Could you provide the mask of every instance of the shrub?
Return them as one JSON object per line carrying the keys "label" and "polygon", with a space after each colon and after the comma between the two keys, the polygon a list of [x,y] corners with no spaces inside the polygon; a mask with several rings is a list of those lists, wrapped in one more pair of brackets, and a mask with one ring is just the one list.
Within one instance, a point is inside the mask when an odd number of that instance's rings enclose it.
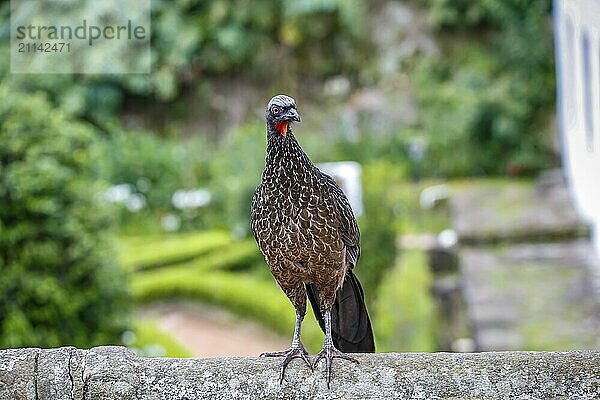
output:
{"label": "shrub", "polygon": [[218,249],[222,249],[231,243],[231,237],[227,232],[219,231],[207,231],[178,234],[150,236],[120,237],[119,242],[119,248],[121,264],[127,269],[142,269],[178,263],[200,256]]}
{"label": "shrub", "polygon": [[400,262],[389,273],[380,287],[375,308],[374,330],[376,337],[379,351],[422,351],[427,352],[436,350],[435,315],[435,307],[430,292],[432,280],[425,253],[418,250],[408,250],[400,256]]}
{"label": "shrub", "polygon": [[[360,1],[327,0],[323,1],[301,0],[287,3],[276,0],[212,0],[208,1],[188,0],[169,3],[157,3],[153,17],[153,49],[156,55],[156,71],[150,85],[159,98],[170,100],[178,94],[180,83],[187,77],[234,73],[242,69],[248,72],[258,71],[258,75],[271,80],[273,76],[284,76],[291,79],[295,76],[331,75],[344,71],[357,71],[359,56],[366,51],[367,46],[362,45],[363,9]],[[273,59],[281,60],[283,56],[283,61],[274,63]],[[279,69],[282,64],[286,66],[285,70]]]}
{"label": "shrub", "polygon": [[[94,75],[32,75],[10,76],[17,91],[45,90],[54,104],[72,114],[92,120],[102,127],[124,107],[153,109],[161,113],[166,110],[179,115],[197,112],[189,103],[189,93],[208,89],[215,76],[236,76],[242,71],[258,81],[275,83],[273,76],[293,87],[301,83],[304,77],[319,77],[345,73],[356,76],[364,54],[371,48],[364,44],[364,7],[359,0],[327,0],[323,1],[301,0],[287,3],[277,0],[177,0],[152,2],[152,74]],[[0,80],[8,76],[8,46],[0,45]],[[10,4],[4,1],[0,6],[0,25],[9,26]],[[10,29],[1,29],[0,37],[8,44]],[[102,8],[92,7],[93,1],[87,0],[92,11],[104,12]],[[199,101],[210,100],[211,95],[202,97]]]}
{"label": "shrub", "polygon": [[128,132],[116,130],[98,142],[96,160],[97,164],[96,169],[99,177],[113,184],[129,184],[133,191],[144,198],[148,207],[152,209],[169,209],[172,194],[183,185],[182,180],[181,167],[178,162],[178,147],[174,142],[170,142],[147,132],[134,131]]}
{"label": "shrub", "polygon": [[389,188],[396,178],[390,165],[384,162],[364,165],[362,178],[363,190],[364,214],[359,221],[359,225],[361,232],[361,256],[356,271],[364,287],[369,302],[375,298],[376,289],[385,271],[394,265],[394,261],[396,257],[396,233],[393,222],[394,218]]}
{"label": "shrub", "polygon": [[208,153],[212,147],[206,139],[187,139],[179,142],[161,137],[145,131],[124,131],[118,128],[101,139],[95,147],[94,156],[94,169],[97,177],[117,186],[116,196],[107,195],[109,201],[111,197],[119,198],[122,205],[120,212],[121,232],[128,234],[152,233],[163,232],[163,218],[168,216],[177,220],[176,230],[195,230],[209,227],[208,222],[212,214],[207,211],[207,207],[177,209],[172,203],[173,194],[180,190],[199,189],[207,183],[209,172],[207,164]]}
{"label": "shrub", "polygon": [[210,219],[210,226],[222,228],[227,227],[233,230],[236,236],[250,236],[250,212],[253,193],[260,181],[265,160],[266,136],[264,124],[258,123],[247,125],[237,130],[228,142],[221,147],[212,160],[210,165],[211,177],[211,189],[214,194],[214,202]]}
{"label": "shrub", "polygon": [[[262,257],[253,239],[247,239],[220,245],[218,248],[205,247],[199,246],[195,251],[201,251],[201,254],[188,252],[187,251],[192,250],[182,246],[182,253],[176,253],[172,248],[165,259],[159,256],[155,259],[140,259],[140,261],[144,261],[148,264],[132,264],[137,266],[138,271],[168,266],[168,271],[183,270],[192,270],[198,272],[221,269],[230,270],[247,270],[256,265],[262,258]],[[149,247],[140,247],[142,254],[149,256],[152,254]],[[131,260],[132,258],[126,254],[122,254],[122,256]],[[174,241],[170,244],[177,246]],[[189,260],[182,263],[181,260]],[[160,248],[161,244],[156,246]]]}
{"label": "shrub", "polygon": [[70,344],[81,347],[118,342],[126,321],[126,281],[121,273],[107,239],[110,222],[109,215],[99,202],[99,186],[90,178],[89,153],[94,137],[90,128],[67,118],[59,111],[50,107],[42,95],[20,95],[11,91],[5,86],[0,86],[0,202],[0,343],[0,347],[40,346],[51,347]]}
{"label": "shrub", "polygon": [[556,161],[552,155],[552,138],[548,128],[548,121],[554,105],[555,88],[551,26],[550,22],[551,0],[481,0],[471,1],[419,0],[427,5],[430,17],[442,37],[443,57],[418,63],[414,73],[416,77],[416,90],[423,109],[421,127],[430,142],[430,151],[426,160],[429,174],[452,176],[492,174],[529,174],[550,166]]}

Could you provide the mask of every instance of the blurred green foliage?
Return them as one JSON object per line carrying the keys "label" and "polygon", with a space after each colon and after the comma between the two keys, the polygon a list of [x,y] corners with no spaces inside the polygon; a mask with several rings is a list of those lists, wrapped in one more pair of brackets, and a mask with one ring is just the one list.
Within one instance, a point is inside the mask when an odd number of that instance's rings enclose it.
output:
{"label": "blurred green foliage", "polygon": [[42,94],[24,96],[13,92],[5,85],[0,86],[0,203],[0,347],[43,346],[50,347],[70,344],[82,347],[117,342],[126,322],[127,310],[125,279],[116,262],[116,258],[109,244],[110,221],[108,212],[99,201],[99,188],[91,176],[88,163],[94,136],[89,127],[66,117],[61,111],[52,107]]}
{"label": "blurred green foliage", "polygon": [[266,134],[264,124],[251,123],[236,130],[227,142],[223,144],[211,158],[210,167],[211,182],[209,186],[214,195],[214,216],[220,216],[220,221],[213,217],[211,226],[219,227],[230,227],[236,236],[250,236],[250,212],[252,196],[260,180],[261,173],[264,167],[266,146]]}
{"label": "blurred green foliage", "polygon": [[[175,99],[181,84],[210,75],[243,71],[247,73],[257,73],[257,77],[266,78],[273,73],[287,77],[334,74],[341,70],[357,70],[359,66],[357,62],[361,51],[362,15],[365,6],[360,1],[324,0],[300,0],[292,2],[285,2],[278,0],[213,0],[209,1],[192,0],[158,1],[153,4],[153,50],[156,54],[154,73],[151,80],[145,84],[162,100]],[[127,86],[136,90],[137,83]]]}
{"label": "blurred green foliage", "polygon": [[99,178],[109,182],[118,184],[125,183],[129,184],[133,192],[142,196],[150,208],[164,209],[169,207],[172,194],[182,185],[181,167],[178,146],[174,143],[160,138],[147,132],[115,130],[100,140],[97,145],[96,170]]}
{"label": "blurred green foliage", "polygon": [[418,250],[407,250],[401,254],[398,264],[390,271],[385,280],[380,286],[376,304],[374,310],[377,317],[374,321],[374,331],[376,336],[378,351],[435,351],[437,347],[436,338],[436,309],[432,297],[428,294],[432,284],[432,279],[425,252]]}
{"label": "blurred green foliage", "polygon": [[[233,76],[243,74],[272,85],[294,87],[307,78],[318,78],[346,72],[355,77],[360,70],[362,58],[371,51],[365,36],[364,5],[360,0],[299,0],[292,2],[277,0],[157,0],[152,2],[152,72],[148,74],[98,75],[14,75],[9,78],[14,89],[21,91],[45,90],[54,104],[73,114],[94,121],[100,128],[109,124],[128,99],[138,103],[159,101],[169,112],[187,112],[187,100],[182,94],[187,91],[202,93],[209,89],[206,95],[210,96],[210,80],[218,76]],[[9,29],[1,29],[0,36],[7,41],[0,46],[0,76],[7,76],[9,66],[8,43]],[[0,22],[9,26],[9,2],[0,5]]]}
{"label": "blurred green foliage", "polygon": [[202,256],[217,249],[221,250],[232,242],[231,235],[223,231],[212,231],[208,231],[162,235],[144,235],[124,237],[120,237],[118,243],[121,264],[128,269],[135,270],[146,269],[185,261]]}
{"label": "blurred green foliage", "polygon": [[430,144],[424,164],[428,175],[453,176],[501,174],[520,175],[532,174],[555,163],[551,150],[552,134],[548,125],[548,117],[554,107],[555,87],[552,35],[550,20],[552,2],[548,0],[479,0],[473,1],[417,0],[428,7],[430,19],[438,29],[443,53],[441,57],[417,60],[413,71],[416,81],[416,93],[423,109],[420,127]]}
{"label": "blurred green foliage", "polygon": [[393,266],[396,255],[396,238],[397,234],[394,225],[393,205],[389,190],[390,186],[397,184],[400,180],[399,175],[394,176],[395,168],[384,162],[364,166],[362,174],[363,190],[364,214],[359,221],[359,226],[361,234],[361,258],[356,268],[356,273],[359,277],[367,295],[367,301],[372,302],[375,297],[376,290],[386,271]]}
{"label": "blurred green foliage", "polygon": [[153,320],[147,319],[136,320],[133,331],[129,331],[124,334],[125,344],[139,354],[148,357],[168,357],[183,358],[192,356],[191,352],[181,343],[173,338],[168,334],[161,330]]}
{"label": "blurred green foliage", "polygon": [[[252,239],[246,239],[228,244],[224,244],[211,251],[180,263],[175,257],[169,262],[161,265],[157,265],[153,263],[148,266],[143,265],[135,271],[142,272],[150,272],[164,266],[169,266],[171,272],[183,271],[187,272],[200,274],[212,270],[247,271],[263,258],[262,257]],[[151,247],[159,242],[149,240],[144,251],[147,254],[152,251]],[[124,257],[132,257],[130,256],[124,255]]]}
{"label": "blurred green foliage", "polygon": [[[214,146],[204,137],[191,138],[179,141],[162,137],[147,131],[126,131],[118,127],[112,127],[109,135],[102,135],[94,146],[93,168],[95,177],[115,185],[126,185],[127,199],[120,202],[119,213],[122,231],[134,235],[161,232],[163,228],[161,222],[163,217],[170,216],[177,218],[179,224],[176,229],[187,230],[195,230],[215,226],[225,227],[219,218],[213,218],[214,214],[203,208],[189,209],[178,209],[172,202],[173,195],[177,190],[194,189],[208,185],[211,179],[209,166]],[[141,202],[139,208],[131,208],[129,202],[132,198]]]}

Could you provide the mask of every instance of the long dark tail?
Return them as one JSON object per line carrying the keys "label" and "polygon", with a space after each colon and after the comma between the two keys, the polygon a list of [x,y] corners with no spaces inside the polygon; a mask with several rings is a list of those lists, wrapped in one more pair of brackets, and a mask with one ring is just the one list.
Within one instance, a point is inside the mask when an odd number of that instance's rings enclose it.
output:
{"label": "long dark tail", "polygon": [[[364,293],[359,281],[352,271],[348,270],[343,285],[338,291],[336,295],[336,299],[331,312],[332,320],[332,336],[333,342],[336,348],[344,352],[353,353],[362,353],[375,352],[375,347],[371,323],[369,318],[364,300]],[[318,298],[318,294],[313,284],[306,284],[307,294],[315,315],[322,330],[324,331],[324,322],[319,305]]]}

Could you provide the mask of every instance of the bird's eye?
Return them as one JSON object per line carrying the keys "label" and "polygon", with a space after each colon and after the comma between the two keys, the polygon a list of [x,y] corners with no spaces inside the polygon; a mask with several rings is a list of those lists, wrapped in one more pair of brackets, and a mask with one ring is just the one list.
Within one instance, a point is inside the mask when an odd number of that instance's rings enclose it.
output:
{"label": "bird's eye", "polygon": [[273,106],[272,111],[274,114],[279,114],[281,110],[279,107],[274,107]]}

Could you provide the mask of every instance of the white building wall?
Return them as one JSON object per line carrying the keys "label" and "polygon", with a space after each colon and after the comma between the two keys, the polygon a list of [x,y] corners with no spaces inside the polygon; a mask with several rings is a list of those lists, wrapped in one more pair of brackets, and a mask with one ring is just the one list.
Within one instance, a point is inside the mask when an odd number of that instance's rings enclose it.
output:
{"label": "white building wall", "polygon": [[554,15],[557,76],[557,104],[562,143],[563,164],[571,191],[577,207],[582,217],[592,225],[595,247],[600,254],[600,31],[600,0],[554,0]]}

